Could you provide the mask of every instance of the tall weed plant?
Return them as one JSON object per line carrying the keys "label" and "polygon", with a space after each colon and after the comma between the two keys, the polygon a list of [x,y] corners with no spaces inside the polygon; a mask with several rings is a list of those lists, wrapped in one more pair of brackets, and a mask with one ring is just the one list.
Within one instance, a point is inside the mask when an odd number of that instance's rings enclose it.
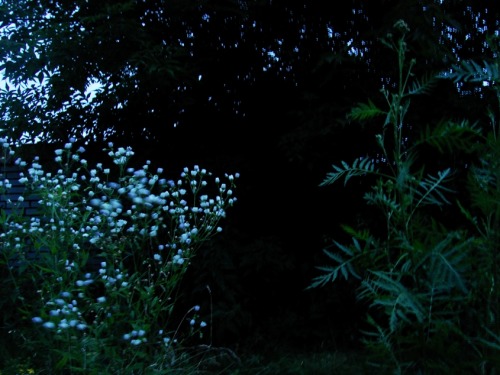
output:
{"label": "tall weed plant", "polygon": [[[154,169],[149,161],[137,170],[129,166],[134,151],[129,148],[115,148],[112,143],[104,150],[109,156],[110,166],[99,163],[91,167],[84,157],[85,148],[77,146],[73,140],[55,152],[56,170],[45,171],[38,158],[29,164],[16,156],[15,147],[2,139],[5,162],[11,161],[23,170],[18,181],[25,186],[15,199],[10,199],[0,218],[0,261],[3,292],[0,301],[3,316],[2,327],[10,342],[24,354],[20,356],[26,366],[40,373],[61,374],[164,374],[187,369],[187,358],[183,349],[192,338],[202,335],[207,323],[200,319],[200,307],[196,305],[181,311],[176,307],[184,292],[180,285],[185,272],[200,246],[222,230],[219,224],[236,200],[233,193],[238,174],[217,178],[201,167],[185,168],[177,180],[165,179],[161,168]],[[29,216],[24,213],[27,199],[38,200],[39,210],[37,215]],[[5,178],[0,185],[5,197],[12,187],[12,182]],[[16,358],[16,353],[4,354],[4,374],[10,366],[7,357]]]}
{"label": "tall weed plant", "polygon": [[[329,185],[343,180],[346,185],[351,178],[373,176],[373,184],[363,197],[367,204],[378,209],[377,228],[367,225],[354,228],[346,225],[342,227],[352,239],[350,244],[335,242],[325,253],[332,264],[317,268],[323,272],[312,281],[310,288],[320,287],[343,278],[358,281],[357,297],[368,304],[367,328],[364,341],[369,351],[371,365],[382,374],[436,374],[463,373],[494,374],[499,364],[500,353],[498,323],[498,250],[496,238],[498,228],[495,220],[498,210],[498,197],[482,189],[494,202],[482,206],[485,219],[475,218],[457,199],[452,183],[457,174],[452,168],[437,169],[435,164],[421,158],[418,152],[424,145],[434,147],[442,152],[476,152],[483,147],[499,150],[497,145],[481,144],[482,134],[479,126],[467,122],[442,121],[426,128],[421,124],[410,124],[408,118],[413,96],[430,93],[436,76],[418,80],[414,75],[415,59],[408,61],[406,40],[409,30],[404,21],[397,21],[393,32],[381,42],[396,54],[397,75],[381,92],[387,107],[381,108],[372,100],[354,107],[349,115],[351,121],[379,121],[380,132],[375,138],[382,157],[360,157],[349,163],[343,161],[329,172],[321,185]],[[484,155],[479,174],[495,187],[499,177],[498,164]],[[474,224],[482,223],[474,233],[467,225],[451,225],[446,220],[446,210],[462,211]],[[477,188],[479,183],[477,173],[473,172],[471,183]],[[411,134],[410,128],[421,128],[420,136]],[[472,194],[472,201],[478,202],[478,195]]]}

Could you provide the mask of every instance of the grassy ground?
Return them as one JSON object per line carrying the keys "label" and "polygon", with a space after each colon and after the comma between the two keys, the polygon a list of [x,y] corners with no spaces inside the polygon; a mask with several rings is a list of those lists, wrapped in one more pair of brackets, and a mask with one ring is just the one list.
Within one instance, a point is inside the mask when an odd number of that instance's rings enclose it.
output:
{"label": "grassy ground", "polygon": [[334,352],[327,352],[319,353],[314,353],[290,355],[284,355],[283,357],[270,360],[266,360],[257,356],[248,358],[243,361],[242,369],[235,372],[233,374],[244,375],[274,375],[278,374],[285,375],[329,375],[342,374],[346,375],[353,374],[367,374],[364,361],[359,354]]}
{"label": "grassy ground", "polygon": [[209,351],[192,356],[194,368],[190,372],[197,375],[205,374],[210,375],[323,375],[351,375],[373,374],[367,368],[366,360],[361,353],[353,352],[338,352],[332,351],[301,353],[276,352],[272,354],[256,354],[248,353],[238,357],[232,350],[222,348],[213,349]]}
{"label": "grassy ground", "polygon": [[[176,370],[172,374],[187,375],[301,375],[358,375],[369,374],[363,362],[358,355],[351,353],[312,353],[308,354],[285,356],[272,360],[268,360],[258,355],[251,356],[247,358],[242,359],[240,363],[231,365],[218,363],[217,365],[213,362],[209,364],[200,362],[189,370]],[[47,371],[39,371],[23,366],[18,366],[16,370],[8,369],[0,372],[1,375],[24,375],[47,374]]]}
{"label": "grassy ground", "polygon": [[[324,350],[320,349],[307,352],[283,348],[278,346],[273,350],[258,351],[254,350],[242,350],[237,353],[231,349],[222,347],[218,348],[201,345],[176,358],[176,370],[159,371],[153,364],[149,373],[155,374],[189,375],[337,375],[352,375],[374,374],[373,369],[369,369],[362,351],[346,351]],[[18,361],[14,361],[0,369],[0,375],[49,375],[47,369],[34,368],[28,364],[23,364]]]}

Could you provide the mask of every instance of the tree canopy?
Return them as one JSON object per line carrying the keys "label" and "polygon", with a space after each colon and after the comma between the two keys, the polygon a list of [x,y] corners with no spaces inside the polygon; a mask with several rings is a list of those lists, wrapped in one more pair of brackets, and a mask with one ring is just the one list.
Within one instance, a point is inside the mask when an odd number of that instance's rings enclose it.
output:
{"label": "tree canopy", "polygon": [[[140,1],[136,0],[67,2],[47,0],[25,1],[6,0],[1,2],[0,17],[2,28],[0,69],[9,82],[1,91],[2,128],[16,139],[40,137],[55,140],[86,136],[88,140],[120,139],[159,139],[181,126],[199,129],[217,127],[213,124],[201,124],[199,120],[222,114],[226,121],[243,121],[259,110],[257,98],[268,90],[272,91],[268,106],[280,108],[280,104],[306,99],[310,102],[326,95],[329,100],[356,94],[377,77],[386,58],[377,41],[398,18],[406,19],[412,29],[413,47],[427,65],[438,69],[477,51],[479,38],[497,26],[490,3],[467,5],[462,1],[439,1],[421,0],[361,2],[347,1],[336,3],[331,11],[329,4],[313,1],[243,1],[235,0],[213,1]],[[325,109],[308,114],[314,118],[325,117]],[[95,83],[99,88],[94,94],[87,91]],[[331,102],[321,104],[327,107],[336,106]]]}

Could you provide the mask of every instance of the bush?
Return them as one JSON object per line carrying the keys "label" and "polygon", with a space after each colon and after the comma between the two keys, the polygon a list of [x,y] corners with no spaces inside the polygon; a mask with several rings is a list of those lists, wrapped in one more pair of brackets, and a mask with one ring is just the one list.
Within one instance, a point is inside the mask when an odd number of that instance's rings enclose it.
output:
{"label": "bush", "polygon": [[[395,25],[394,33],[382,41],[396,53],[398,63],[397,80],[381,91],[387,104],[387,110],[380,109],[373,100],[357,106],[350,113],[350,119],[363,121],[386,118],[376,139],[380,152],[378,157],[360,157],[350,164],[343,162],[327,175],[322,185],[328,185],[342,179],[346,184],[351,178],[372,176],[376,179],[364,198],[367,204],[377,208],[379,214],[372,224],[356,228],[344,226],[345,231],[353,238],[351,244],[333,243],[334,250],[324,250],[333,265],[319,267],[323,274],[314,279],[310,287],[319,287],[342,278],[359,280],[358,298],[369,304],[367,321],[372,330],[366,330],[365,342],[375,369],[384,374],[493,373],[499,364],[500,336],[497,324],[499,294],[497,286],[500,271],[497,247],[499,230],[498,159],[499,141],[491,141],[491,136],[483,137],[480,128],[467,122],[442,121],[431,128],[421,129],[420,136],[411,134],[407,118],[411,97],[429,92],[434,78],[418,81],[413,76],[414,60],[406,60],[406,36],[409,30],[404,22],[400,21]],[[471,195],[471,207],[481,204],[483,219],[474,216],[456,200],[451,183],[457,175],[450,167],[436,170],[436,163],[424,162],[417,165],[419,147],[430,145],[442,152],[479,153],[479,165],[470,169],[470,191],[482,191]],[[444,210],[466,215],[451,224]],[[472,230],[466,220],[474,224]]]}
{"label": "bush", "polygon": [[[183,342],[194,335],[201,335],[207,323],[199,319],[199,305],[179,313],[175,305],[185,292],[179,287],[183,276],[200,246],[222,230],[218,223],[237,199],[232,195],[237,175],[226,175],[224,180],[197,166],[185,169],[177,181],[164,179],[161,167],[153,171],[150,161],[137,170],[127,165],[134,153],[130,148],[114,148],[111,143],[105,150],[113,165],[108,169],[100,162],[91,168],[83,157],[85,150],[71,141],[55,152],[56,171],[45,171],[37,158],[30,164],[15,156],[15,148],[3,139],[4,162],[11,160],[22,169],[19,180],[26,188],[16,201],[10,201],[0,220],[2,225],[0,259],[4,289],[0,302],[4,315],[4,327],[23,354],[19,359],[25,365],[45,370],[49,373],[167,373],[174,368],[184,368]],[[22,204],[27,197],[37,197],[40,211],[34,216],[26,216]],[[5,179],[2,184],[4,196],[13,184]]]}

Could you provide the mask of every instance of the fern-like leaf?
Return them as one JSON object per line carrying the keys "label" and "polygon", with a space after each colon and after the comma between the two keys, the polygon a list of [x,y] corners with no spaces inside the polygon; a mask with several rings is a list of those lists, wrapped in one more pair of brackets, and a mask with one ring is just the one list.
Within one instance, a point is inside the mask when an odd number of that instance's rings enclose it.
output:
{"label": "fern-like leaf", "polygon": [[456,288],[467,294],[467,288],[464,280],[462,276],[467,265],[467,259],[468,253],[467,248],[474,239],[463,240],[458,232],[450,232],[447,236],[437,243],[420,262],[416,268],[424,266],[427,271],[428,281],[433,289],[448,293],[451,289]]}
{"label": "fern-like leaf", "polygon": [[408,90],[406,95],[416,95],[429,94],[432,89],[435,85],[436,81],[436,77],[435,76],[427,75],[420,81],[415,79]]}
{"label": "fern-like leaf", "polygon": [[326,177],[320,185],[323,186],[332,184],[338,180],[344,177],[344,185],[346,185],[349,179],[356,176],[361,176],[372,173],[378,173],[375,169],[375,165],[371,159],[367,158],[358,158],[350,165],[344,161],[341,162],[341,166],[332,165],[333,172],[328,173]]}
{"label": "fern-like leaf", "polygon": [[372,205],[379,207],[383,207],[384,211],[389,212],[394,212],[399,210],[400,206],[396,200],[392,197],[387,194],[385,190],[380,181],[376,185],[372,187],[372,191],[365,193],[364,198],[367,204]]}
{"label": "fern-like leaf", "polygon": [[352,236],[352,237],[365,242],[372,242],[373,240],[369,230],[367,229],[357,229],[352,227],[348,225],[342,224],[344,225],[341,225],[342,229],[348,234]]}
{"label": "fern-like leaf", "polygon": [[417,296],[407,289],[398,279],[394,279],[390,273],[376,271],[372,271],[374,278],[363,281],[362,285],[364,289],[361,293],[359,297],[368,297],[373,300],[372,306],[378,306],[383,307],[385,311],[389,314],[390,332],[394,332],[397,328],[399,321],[403,320],[409,323],[411,322],[410,316],[415,317],[420,323],[425,319],[424,310]]}
{"label": "fern-like leaf", "polygon": [[368,100],[368,103],[358,103],[357,107],[352,108],[350,112],[347,117],[351,120],[360,121],[368,120],[386,114],[386,112],[380,109],[370,100]]}
{"label": "fern-like leaf", "polygon": [[451,168],[446,169],[446,170],[438,172],[438,176],[429,176],[421,180],[417,189],[415,192],[417,199],[419,199],[415,206],[415,209],[422,205],[434,205],[441,206],[447,204],[451,204],[445,196],[445,193],[453,193],[454,191],[442,185],[449,177],[451,173]]}
{"label": "fern-like leaf", "polygon": [[489,192],[491,190],[496,191],[497,177],[491,172],[491,168],[483,168],[475,166],[471,166],[471,175],[479,189],[485,192]]}
{"label": "fern-like leaf", "polygon": [[500,73],[499,66],[497,62],[490,63],[484,60],[479,63],[472,60],[468,60],[466,61],[462,61],[460,65],[454,65],[452,73],[446,73],[441,75],[442,77],[452,79],[456,82],[464,81],[475,82],[481,82],[486,81],[494,83],[500,82]]}
{"label": "fern-like leaf", "polygon": [[471,152],[475,149],[477,140],[481,135],[479,128],[477,127],[477,123],[472,124],[465,120],[459,123],[451,121],[442,121],[435,125],[431,126],[427,126],[425,130],[421,132],[420,137],[416,144],[428,144],[436,148],[439,152],[444,153],[447,151],[452,152],[459,150],[466,152]]}
{"label": "fern-like leaf", "polygon": [[338,265],[333,266],[321,266],[316,268],[325,273],[314,278],[313,281],[307,289],[309,289],[323,286],[331,282],[334,282],[339,278],[339,272],[346,281],[351,276],[361,280],[361,277],[355,270],[352,263],[362,251],[359,241],[353,238],[353,249],[334,241],[334,245],[344,254],[335,253],[324,249],[323,252]]}

